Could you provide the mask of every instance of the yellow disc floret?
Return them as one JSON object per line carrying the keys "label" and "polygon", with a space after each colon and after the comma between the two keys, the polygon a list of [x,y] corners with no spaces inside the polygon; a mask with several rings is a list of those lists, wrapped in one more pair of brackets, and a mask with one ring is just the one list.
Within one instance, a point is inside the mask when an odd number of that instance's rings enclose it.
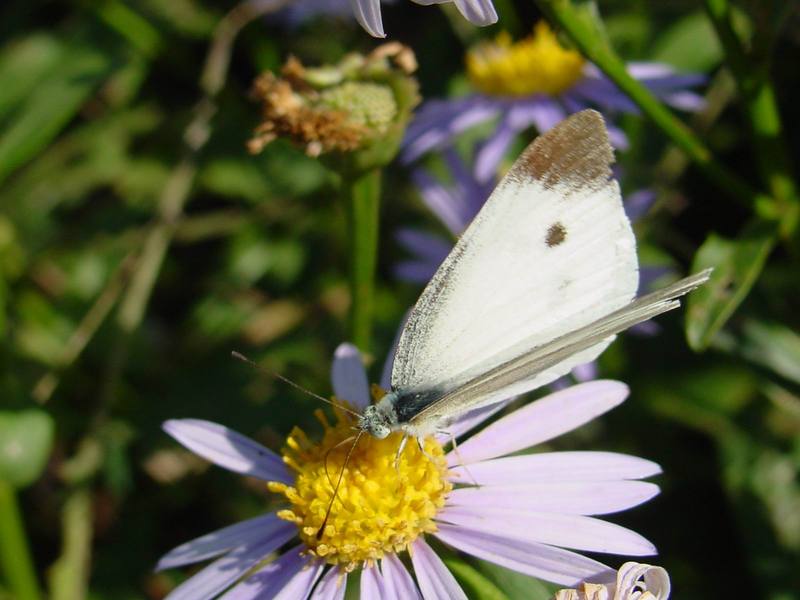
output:
{"label": "yellow disc floret", "polygon": [[418,536],[436,531],[434,517],[443,506],[452,486],[446,479],[447,468],[442,447],[433,437],[426,440],[424,454],[412,439],[396,461],[402,434],[394,433],[381,441],[365,433],[361,436],[344,469],[341,483],[324,530],[320,531],[344,462],[354,438],[353,422],[346,413],[337,410],[337,424],[331,425],[320,410],[317,415],[325,430],[322,441],[314,444],[301,429],[295,428],[289,436],[283,454],[284,461],[297,474],[294,486],[270,481],[269,490],[284,494],[291,507],[278,512],[278,517],[297,524],[300,537],[311,554],[348,571],[365,562],[370,563],[390,553],[405,551]]}
{"label": "yellow disc floret", "polygon": [[581,79],[584,60],[578,52],[561,47],[555,34],[545,22],[541,21],[534,27],[534,34],[514,44],[507,32],[500,33],[494,42],[483,42],[467,52],[466,63],[468,75],[473,85],[483,93],[502,96],[522,96],[536,94],[559,95]]}

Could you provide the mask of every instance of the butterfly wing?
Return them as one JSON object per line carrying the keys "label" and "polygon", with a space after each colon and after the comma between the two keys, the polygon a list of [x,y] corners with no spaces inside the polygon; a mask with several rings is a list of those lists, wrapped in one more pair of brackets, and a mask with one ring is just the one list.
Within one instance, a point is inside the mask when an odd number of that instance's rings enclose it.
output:
{"label": "butterfly wing", "polygon": [[[611,177],[612,152],[602,117],[593,110],[575,114],[535,140],[513,165],[427,286],[411,312],[400,339],[392,373],[392,388],[396,391],[451,389],[570,331],[576,330],[628,304],[634,296],[639,282],[634,234],[624,211],[618,185]],[[541,373],[516,382],[514,393],[530,390],[597,356],[611,341],[603,340]],[[483,404],[504,398],[504,390],[496,390]]]}
{"label": "butterfly wing", "polygon": [[592,323],[566,333],[507,361],[448,392],[422,409],[409,422],[421,430],[433,430],[437,423],[449,421],[462,413],[484,405],[486,397],[491,397],[499,390],[511,389],[534,376],[539,376],[572,357],[577,356],[630,327],[678,307],[680,303],[677,299],[707,281],[711,272],[710,268],[638,299]]}

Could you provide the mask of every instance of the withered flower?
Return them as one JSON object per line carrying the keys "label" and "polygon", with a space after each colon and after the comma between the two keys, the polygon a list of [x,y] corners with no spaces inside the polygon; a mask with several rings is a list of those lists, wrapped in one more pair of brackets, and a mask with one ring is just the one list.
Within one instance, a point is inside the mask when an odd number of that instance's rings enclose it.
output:
{"label": "withered flower", "polygon": [[247,147],[255,154],[276,138],[284,137],[303,147],[307,155],[335,162],[337,167],[361,171],[386,164],[395,156],[413,107],[419,102],[417,81],[410,75],[417,69],[413,52],[407,46],[394,42],[381,45],[368,55],[348,54],[338,64],[315,67],[304,66],[297,58],[290,57],[282,68],[279,76],[271,72],[264,73],[255,80],[253,95],[262,105],[262,119]]}

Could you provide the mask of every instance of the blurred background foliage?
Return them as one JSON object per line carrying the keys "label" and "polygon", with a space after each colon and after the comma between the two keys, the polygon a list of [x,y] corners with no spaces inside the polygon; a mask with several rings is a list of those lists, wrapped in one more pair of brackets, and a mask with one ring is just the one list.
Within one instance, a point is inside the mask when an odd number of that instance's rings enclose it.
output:
{"label": "blurred background foliage", "polygon": [[[0,8],[0,368],[0,504],[18,497],[40,587],[52,598],[162,598],[186,573],[152,573],[159,554],[188,539],[262,511],[273,501],[262,487],[205,464],[166,437],[159,424],[167,418],[194,417],[217,421],[277,448],[295,423],[313,430],[314,401],[230,358],[232,348],[320,393],[330,394],[328,372],[332,350],[347,337],[347,230],[332,174],[300,151],[280,141],[253,157],[244,148],[259,115],[247,94],[255,75],[294,54],[310,63],[334,61],[350,50],[369,50],[376,44],[348,18],[310,17],[290,26],[282,13],[254,21],[236,39],[228,80],[218,94],[199,80],[214,29],[233,4],[208,0],[62,2],[7,1]],[[663,464],[662,493],[655,501],[615,519],[655,541],[678,598],[800,598],[800,273],[796,232],[767,249],[736,243],[752,213],[710,183],[644,118],[629,115],[621,120],[632,147],[619,156],[628,190],[647,185],[659,192],[656,207],[636,226],[643,254],[686,272],[702,243],[709,262],[751,274],[756,286],[702,354],[688,349],[679,313],[663,317],[658,338],[623,336],[601,360],[601,375],[630,383],[631,399],[613,414],[554,443],[555,447],[609,449],[640,455]],[[751,182],[758,182],[753,148],[730,70],[721,67],[723,52],[708,18],[697,2],[608,1],[599,3],[610,40],[625,60],[661,60],[680,70],[708,73],[707,110],[686,119],[725,163]],[[463,53],[472,42],[495,35],[501,26],[478,30],[456,16],[449,5],[438,8],[399,2],[383,6],[390,38],[410,45],[417,53],[423,98],[447,96],[464,90]],[[392,267],[404,257],[393,232],[408,224],[445,234],[413,190],[407,169],[395,163],[386,171],[382,204],[372,376],[375,380],[403,314],[420,288],[395,280]],[[791,156],[800,156],[800,16],[790,8],[773,43],[770,67]],[[452,556],[447,563],[471,595],[483,598],[546,598],[548,587],[488,564]],[[499,0],[500,25],[517,37],[525,36],[540,16],[532,2]],[[743,2],[734,17],[740,31],[777,30],[757,18],[783,2]],[[215,113],[199,99],[215,97]]]}

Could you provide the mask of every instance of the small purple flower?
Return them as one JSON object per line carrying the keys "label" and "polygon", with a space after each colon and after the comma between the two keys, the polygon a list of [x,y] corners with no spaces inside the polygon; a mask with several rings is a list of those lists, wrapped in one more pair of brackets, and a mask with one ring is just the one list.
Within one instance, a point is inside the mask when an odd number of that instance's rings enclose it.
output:
{"label": "small purple flower", "polygon": [[[325,469],[338,473],[343,459],[330,449],[342,446],[341,436],[351,436],[352,422],[344,410],[337,410],[337,426],[320,417],[325,429],[324,440],[316,445],[297,429],[290,436],[283,457],[223,426],[193,419],[167,421],[163,428],[188,449],[227,469],[267,481],[271,490],[285,494],[291,508],[256,517],[192,540],[168,552],[158,564],[159,570],[217,559],[174,590],[167,598],[203,600],[225,593],[224,598],[342,599],[346,582],[359,569],[361,597],[366,600],[383,598],[466,599],[466,595],[440,558],[424,540],[430,534],[451,548],[526,574],[563,585],[576,586],[585,581],[612,581],[616,574],[609,567],[574,551],[642,556],[656,553],[653,545],[637,533],[595,517],[637,506],[659,493],[657,485],[639,480],[660,473],[659,465],[640,458],[608,452],[562,451],[518,454],[576,428],[620,404],[629,392],[624,384],[612,381],[593,381],[554,393],[507,415],[459,442],[458,449],[444,455],[441,441],[428,439],[424,453],[409,443],[399,461],[393,460],[400,439],[395,435],[380,441],[365,435],[354,450],[329,521],[320,521],[332,492]],[[370,393],[359,353],[353,346],[344,343],[337,349],[331,373],[336,398],[361,411],[370,401]],[[497,405],[469,413],[451,428],[452,435],[459,438],[497,412]],[[413,576],[396,554],[407,550],[410,554]],[[279,557],[263,566],[263,561],[277,551]],[[295,536],[301,540],[283,551]]]}
{"label": "small purple flower", "polygon": [[[406,164],[415,161],[425,153],[450,146],[455,137],[467,129],[491,119],[499,118],[499,123],[490,137],[483,142],[476,155],[475,174],[479,181],[490,181],[496,174],[498,166],[515,135],[533,125],[542,134],[569,115],[589,107],[596,107],[609,116],[618,113],[638,113],[638,108],[593,65],[585,62],[577,52],[562,48],[547,24],[540,21],[531,37],[513,44],[507,34],[499,36],[495,43],[483,43],[469,52],[467,58],[467,71],[478,92],[461,98],[429,101],[424,104],[407,130],[402,156]],[[671,107],[695,112],[705,104],[703,98],[689,89],[705,82],[705,76],[698,74],[678,74],[669,66],[657,63],[629,63],[628,71]],[[611,143],[621,149],[627,148],[627,138],[620,129],[607,123]]]}
{"label": "small purple flower", "polygon": [[[463,17],[475,25],[480,26],[490,25],[497,22],[498,18],[492,0],[412,0],[418,4],[424,5],[439,4],[449,2],[453,2]],[[382,0],[350,0],[356,18],[363,28],[374,37],[382,38],[386,36],[383,28],[380,4]]]}

